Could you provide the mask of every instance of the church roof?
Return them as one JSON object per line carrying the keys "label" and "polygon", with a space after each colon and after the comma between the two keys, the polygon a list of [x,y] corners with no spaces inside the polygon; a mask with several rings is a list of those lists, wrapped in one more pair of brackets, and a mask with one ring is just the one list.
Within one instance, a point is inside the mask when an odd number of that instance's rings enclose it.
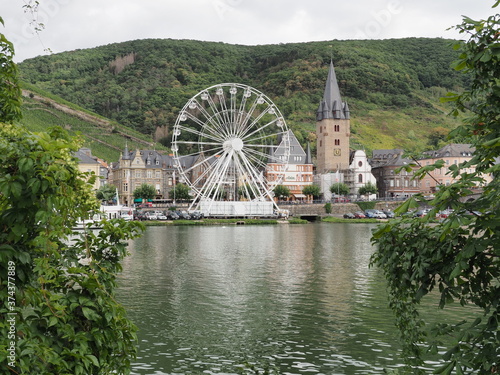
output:
{"label": "church roof", "polygon": [[[288,161],[289,164],[311,164],[310,150],[308,155],[304,150],[297,139],[292,130],[288,130],[288,132],[284,134],[284,137],[288,137],[289,141],[290,151],[290,155]],[[285,152],[284,141],[282,140],[279,145],[275,148],[270,156],[269,161],[271,163],[279,163],[279,160],[281,160]]]}
{"label": "church roof", "polygon": [[331,61],[322,101],[321,101],[317,111],[317,119],[318,121],[329,118],[336,119],[350,119],[350,112],[347,103],[342,101],[342,100],[335,71],[332,60]]}

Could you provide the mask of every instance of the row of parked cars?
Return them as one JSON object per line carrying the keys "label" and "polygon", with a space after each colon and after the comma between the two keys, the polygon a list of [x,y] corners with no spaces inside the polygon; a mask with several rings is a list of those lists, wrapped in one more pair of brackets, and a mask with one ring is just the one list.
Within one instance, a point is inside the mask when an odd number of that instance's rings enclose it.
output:
{"label": "row of parked cars", "polygon": [[353,219],[374,218],[381,219],[394,218],[394,212],[387,210],[368,209],[364,211],[357,211],[353,213],[347,213],[343,215],[344,218],[349,219]]}
{"label": "row of parked cars", "polygon": [[200,220],[205,216],[201,212],[197,211],[193,211],[188,213],[187,211],[180,211],[178,210],[174,211],[168,210],[166,211],[139,211],[134,214],[134,219],[142,221],[145,220],[180,220],[178,219],[187,220]]}

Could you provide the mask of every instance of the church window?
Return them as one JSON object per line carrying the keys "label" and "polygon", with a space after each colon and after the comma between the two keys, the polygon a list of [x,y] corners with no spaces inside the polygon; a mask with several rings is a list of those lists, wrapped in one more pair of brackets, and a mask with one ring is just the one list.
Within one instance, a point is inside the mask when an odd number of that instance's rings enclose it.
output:
{"label": "church window", "polygon": [[338,146],[340,145],[340,139],[335,139],[335,145]]}
{"label": "church window", "polygon": [[361,161],[359,161],[358,164],[359,167],[362,167],[363,166],[363,162]]}
{"label": "church window", "polygon": [[358,183],[363,183],[363,176],[364,175],[360,174],[358,176]]}
{"label": "church window", "polygon": [[334,131],[336,132],[340,132],[340,125],[334,125]]}

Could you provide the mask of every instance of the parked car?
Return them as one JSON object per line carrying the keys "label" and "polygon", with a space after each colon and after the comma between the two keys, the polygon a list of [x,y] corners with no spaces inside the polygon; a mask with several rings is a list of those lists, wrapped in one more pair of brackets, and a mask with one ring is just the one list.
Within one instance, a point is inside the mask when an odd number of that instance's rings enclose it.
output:
{"label": "parked car", "polygon": [[367,219],[368,218],[376,218],[376,214],[375,211],[377,211],[372,209],[368,209],[364,211],[364,213]]}
{"label": "parked car", "polygon": [[169,211],[167,217],[168,215],[168,219],[173,220],[177,220],[179,219],[179,215],[174,211]]}
{"label": "parked car", "polygon": [[145,215],[146,220],[158,220],[158,219],[157,215],[153,212],[146,212]]}
{"label": "parked car", "polygon": [[422,210],[418,210],[412,215],[415,217],[423,217],[427,215],[429,213],[430,209],[420,209]]}
{"label": "parked car", "polygon": [[362,219],[366,218],[367,216],[361,211],[356,211],[354,214],[355,218]]}
{"label": "parked car", "polygon": [[147,220],[147,219],[144,212],[136,211],[134,213],[134,220],[143,221],[143,220]]}
{"label": "parked car", "polygon": [[188,211],[176,211],[176,212],[179,217],[179,219],[186,220],[190,220],[191,218],[191,216],[186,212]]}
{"label": "parked car", "polygon": [[364,211],[367,218],[373,218],[382,219],[386,219],[387,217],[382,211],[374,209],[368,209]]}
{"label": "parked car", "polygon": [[439,212],[438,211],[437,217],[439,218],[443,218],[443,219],[448,217],[452,212],[451,210],[444,210]]}
{"label": "parked car", "polygon": [[141,203],[138,207],[139,208],[151,208],[153,206],[152,202],[143,202],[145,203]]}
{"label": "parked car", "polygon": [[355,217],[356,216],[352,213],[347,213],[343,215],[343,218],[348,219],[354,219]]}
{"label": "parked car", "polygon": [[386,216],[388,218],[394,218],[395,216],[394,212],[389,210],[384,210],[382,211]]}
{"label": "parked car", "polygon": [[157,217],[158,220],[168,220],[167,214],[166,216],[163,212],[162,212],[158,214]]}
{"label": "parked car", "polygon": [[192,220],[199,220],[203,218],[204,216],[202,212],[198,211],[191,211],[193,212],[189,212],[189,214]]}

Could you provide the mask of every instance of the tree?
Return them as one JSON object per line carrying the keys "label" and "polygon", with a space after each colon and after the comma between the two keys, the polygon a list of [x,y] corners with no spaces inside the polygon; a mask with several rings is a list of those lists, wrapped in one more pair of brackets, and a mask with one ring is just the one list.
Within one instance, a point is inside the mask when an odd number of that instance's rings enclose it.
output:
{"label": "tree", "polygon": [[[403,354],[413,373],[421,373],[417,366],[422,363],[424,349],[438,354],[438,346],[445,346],[440,338],[447,336],[447,350],[440,349],[443,365],[436,373],[462,373],[500,374],[500,340],[499,329],[500,305],[500,236],[500,179],[496,177],[487,186],[485,176],[499,174],[500,166],[494,162],[500,155],[500,91],[497,86],[500,79],[500,57],[498,53],[500,14],[478,22],[466,17],[456,28],[469,39],[458,41],[453,47],[460,51],[459,60],[453,65],[456,70],[468,73],[471,79],[470,88],[461,94],[449,94],[441,100],[454,103],[453,115],[465,112],[468,116],[463,124],[450,133],[450,139],[459,136],[468,139],[475,149],[472,159],[459,165],[451,165],[449,174],[459,180],[448,186],[441,186],[431,203],[434,207],[424,219],[404,218],[379,226],[372,239],[378,247],[372,258],[372,264],[381,267],[388,283],[390,304],[396,316],[396,322],[403,340]],[[445,310],[452,301],[461,306],[472,305],[477,311],[471,319],[455,321],[448,319],[427,329],[425,317],[420,316],[418,307],[430,295],[438,296],[438,307]],[[419,197],[412,197],[396,210],[399,214],[418,206]],[[450,207],[455,211],[440,223],[430,222],[437,212]],[[423,167],[416,174],[420,177],[441,165],[437,164]],[[481,185],[485,185],[479,197],[474,200],[466,198]]]}
{"label": "tree", "polygon": [[156,189],[152,185],[145,183],[144,183],[135,189],[133,193],[134,199],[137,199],[150,200],[156,197],[157,193]]}
{"label": "tree", "polygon": [[[14,47],[12,43],[8,41],[2,33],[0,33],[0,117],[0,122],[12,123],[21,118],[21,112],[20,108],[21,104],[21,92],[17,75],[17,65],[13,62],[14,51]],[[4,25],[3,19],[0,16],[0,23]]]}
{"label": "tree", "polygon": [[436,127],[429,133],[428,138],[428,144],[432,147],[436,149],[440,147],[442,144],[447,138],[449,131],[448,129],[441,127]]}
{"label": "tree", "polygon": [[377,186],[370,182],[367,182],[366,184],[359,188],[358,192],[360,195],[364,195],[368,196],[372,194],[376,194],[378,191]]}
{"label": "tree", "polygon": [[178,183],[169,193],[169,197],[176,200],[188,200],[192,198],[189,193],[189,188],[186,184]]}
{"label": "tree", "polygon": [[280,200],[281,200],[290,196],[290,192],[289,188],[283,185],[276,185],[274,189],[273,190],[275,197],[279,198],[277,199]]}
{"label": "tree", "polygon": [[98,232],[88,230],[72,233],[79,217],[83,218],[100,208],[90,185],[96,177],[79,172],[77,162],[73,155],[81,146],[81,140],[71,138],[62,128],[54,128],[45,133],[31,133],[20,127],[9,124],[0,124],[0,300],[5,301],[0,307],[0,315],[11,319],[0,319],[0,336],[9,339],[0,341],[0,359],[8,374],[126,374],[130,369],[130,361],[136,354],[136,327],[126,316],[125,310],[114,298],[116,275],[121,269],[121,260],[126,254],[126,241],[139,235],[142,229],[141,224],[118,219],[101,222],[102,229]]}
{"label": "tree", "polygon": [[313,185],[308,185],[303,188],[302,193],[306,195],[307,196],[311,196],[314,198],[318,198],[321,194],[320,187],[316,185],[312,184]]}
{"label": "tree", "polygon": [[110,184],[106,184],[102,186],[96,191],[96,198],[101,201],[108,203],[116,199],[117,195],[117,189],[115,185]]}
{"label": "tree", "polygon": [[350,191],[349,187],[346,184],[342,183],[335,183],[330,186],[330,191],[332,194],[343,195],[348,195]]}

